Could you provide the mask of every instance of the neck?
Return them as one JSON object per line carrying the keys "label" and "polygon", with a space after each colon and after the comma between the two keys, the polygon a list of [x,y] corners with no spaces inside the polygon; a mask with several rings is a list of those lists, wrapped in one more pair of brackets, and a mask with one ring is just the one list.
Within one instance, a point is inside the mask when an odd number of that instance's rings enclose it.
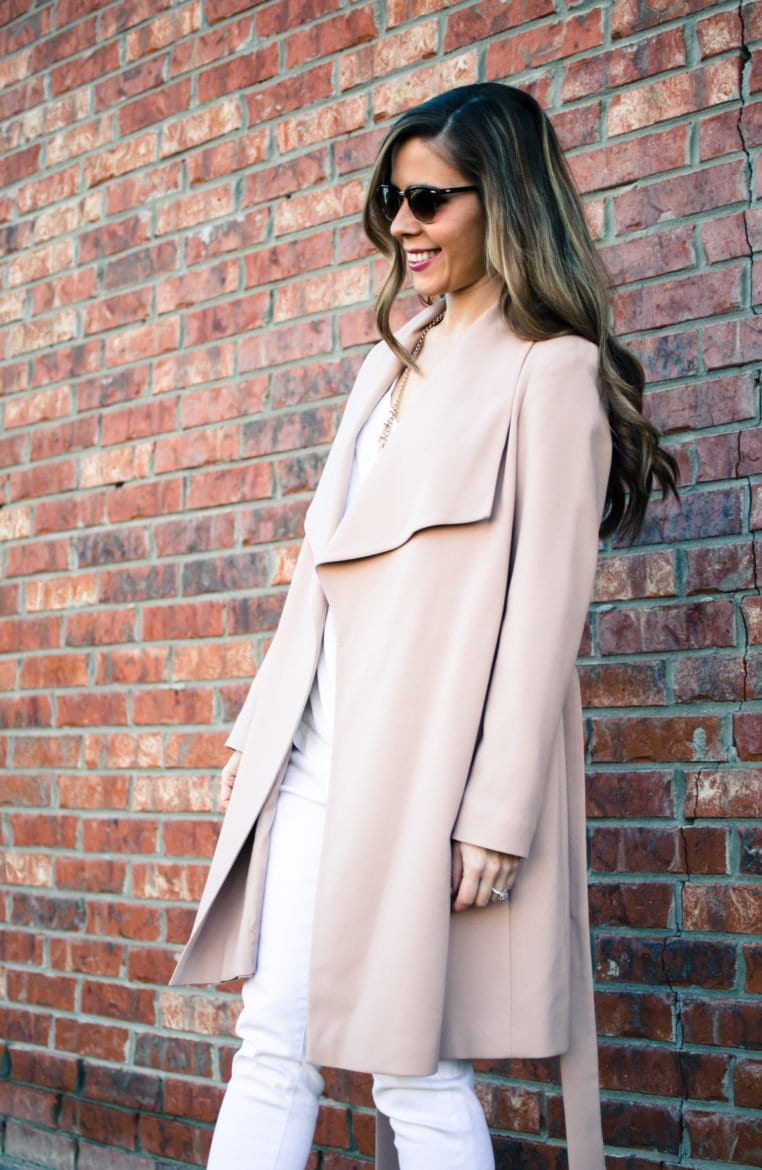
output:
{"label": "neck", "polygon": [[455,338],[466,329],[489,308],[498,302],[500,295],[500,286],[498,281],[485,275],[478,283],[462,291],[447,293],[445,297],[446,313],[440,329]]}

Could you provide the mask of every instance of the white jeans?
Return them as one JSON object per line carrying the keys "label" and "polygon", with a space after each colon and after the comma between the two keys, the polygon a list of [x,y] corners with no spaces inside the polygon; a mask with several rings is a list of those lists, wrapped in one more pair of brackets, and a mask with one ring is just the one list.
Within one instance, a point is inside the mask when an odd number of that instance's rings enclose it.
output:
{"label": "white jeans", "polygon": [[[232,1072],[214,1132],[207,1170],[304,1170],[310,1151],[323,1083],[319,1070],[305,1060],[309,958],[315,891],[322,838],[324,806],[293,791],[281,791],[272,831],[256,973],[243,987],[243,1007],[236,1029],[243,1042],[234,1058]],[[492,1149],[483,1112],[473,1089],[473,1072],[469,1061],[442,1061],[434,1075],[423,1077],[376,1075],[373,1080],[373,1100],[392,1123],[401,1170],[495,1170]]]}

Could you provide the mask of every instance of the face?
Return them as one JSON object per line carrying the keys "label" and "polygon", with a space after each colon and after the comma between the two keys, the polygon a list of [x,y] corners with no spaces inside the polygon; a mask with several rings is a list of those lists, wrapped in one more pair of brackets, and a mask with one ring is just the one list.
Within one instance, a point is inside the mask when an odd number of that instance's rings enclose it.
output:
{"label": "face", "polygon": [[[439,207],[432,223],[420,223],[413,215],[405,199],[390,226],[390,233],[404,249],[414,289],[421,296],[432,298],[446,294],[463,295],[489,282],[484,260],[485,216],[478,192],[463,192],[451,196]],[[442,188],[470,185],[470,180],[433,150],[424,139],[412,138],[395,151],[390,181],[401,190],[416,184]]]}

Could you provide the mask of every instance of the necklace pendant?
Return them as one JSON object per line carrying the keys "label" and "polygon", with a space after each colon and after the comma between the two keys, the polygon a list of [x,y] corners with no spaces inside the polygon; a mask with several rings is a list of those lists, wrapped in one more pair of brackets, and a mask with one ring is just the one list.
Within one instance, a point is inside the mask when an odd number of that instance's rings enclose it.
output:
{"label": "necklace pendant", "polygon": [[378,440],[378,446],[379,450],[383,449],[390,435],[394,419],[393,415],[390,414],[384,422],[383,428]]}

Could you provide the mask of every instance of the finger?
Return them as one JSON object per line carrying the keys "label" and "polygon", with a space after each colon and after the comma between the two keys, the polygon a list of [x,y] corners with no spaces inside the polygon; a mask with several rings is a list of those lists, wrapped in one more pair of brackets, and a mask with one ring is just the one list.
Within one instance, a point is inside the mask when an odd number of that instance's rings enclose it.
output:
{"label": "finger", "polygon": [[462,853],[458,842],[453,840],[451,854],[451,872],[450,883],[451,895],[454,896],[461,882],[463,871],[463,864]]}
{"label": "finger", "polygon": [[489,904],[493,897],[493,892],[494,884],[492,878],[483,874],[479,884],[475,900],[475,905],[483,908]]}
{"label": "finger", "polygon": [[460,882],[458,886],[453,904],[453,910],[457,912],[470,908],[474,903],[478,890],[481,874],[465,866]]}

